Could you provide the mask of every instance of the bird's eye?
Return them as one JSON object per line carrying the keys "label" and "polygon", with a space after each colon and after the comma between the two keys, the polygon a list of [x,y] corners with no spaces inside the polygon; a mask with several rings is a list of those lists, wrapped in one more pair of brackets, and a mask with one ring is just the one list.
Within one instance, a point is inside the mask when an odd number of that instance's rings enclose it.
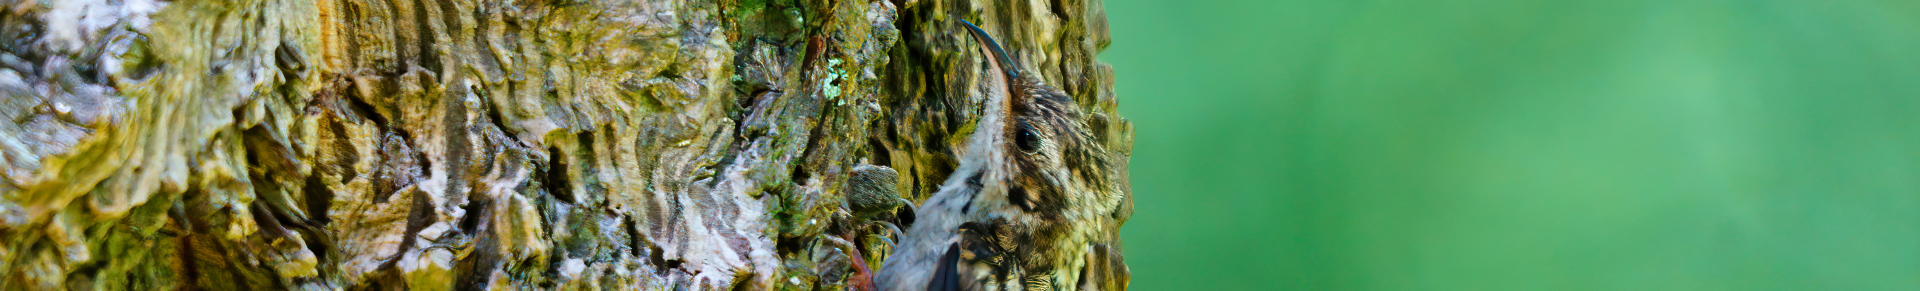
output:
{"label": "bird's eye", "polygon": [[1016,130],[1015,142],[1017,147],[1024,153],[1029,154],[1035,153],[1041,146],[1041,140],[1031,125],[1025,121],[1021,121]]}
{"label": "bird's eye", "polygon": [[1028,194],[1024,188],[1020,186],[1013,186],[1008,188],[1007,197],[1009,203],[1017,206],[1026,211],[1032,211],[1033,206],[1029,199]]}

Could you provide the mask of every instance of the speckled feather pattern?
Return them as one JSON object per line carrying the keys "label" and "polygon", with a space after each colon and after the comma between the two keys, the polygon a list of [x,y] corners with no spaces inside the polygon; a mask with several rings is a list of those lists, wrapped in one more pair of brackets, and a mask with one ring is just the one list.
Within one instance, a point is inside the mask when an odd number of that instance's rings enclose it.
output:
{"label": "speckled feather pattern", "polygon": [[1110,268],[1088,268],[1090,252],[1101,239],[1108,238],[1125,194],[1115,182],[1114,155],[1095,141],[1077,104],[1065,93],[1030,74],[1021,74],[1015,61],[1005,59],[989,36],[977,29],[972,32],[985,55],[989,67],[999,69],[983,78],[988,108],[968,142],[960,166],[936,194],[916,210],[920,220],[910,227],[897,252],[884,264],[876,281],[882,290],[1030,290],[1079,289],[1081,278],[1109,278],[1082,272]]}

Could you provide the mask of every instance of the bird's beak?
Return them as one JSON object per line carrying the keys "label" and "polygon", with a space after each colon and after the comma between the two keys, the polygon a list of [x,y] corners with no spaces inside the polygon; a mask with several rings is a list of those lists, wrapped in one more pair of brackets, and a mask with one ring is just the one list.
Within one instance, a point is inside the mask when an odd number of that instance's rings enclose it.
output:
{"label": "bird's beak", "polygon": [[1003,73],[1007,76],[1009,80],[1013,79],[1019,75],[1019,69],[1012,62],[1010,58],[997,42],[981,28],[965,20],[960,20],[969,30],[972,35],[977,41],[996,63]]}

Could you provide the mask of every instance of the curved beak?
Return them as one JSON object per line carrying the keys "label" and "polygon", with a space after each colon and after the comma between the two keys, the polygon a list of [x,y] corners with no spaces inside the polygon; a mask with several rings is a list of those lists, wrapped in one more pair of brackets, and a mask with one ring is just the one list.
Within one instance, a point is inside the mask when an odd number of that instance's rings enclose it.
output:
{"label": "curved beak", "polygon": [[1019,69],[1012,63],[1011,59],[996,41],[982,29],[975,25],[965,20],[959,20],[963,24],[980,44],[990,54],[1002,71],[1010,80],[1020,75]]}

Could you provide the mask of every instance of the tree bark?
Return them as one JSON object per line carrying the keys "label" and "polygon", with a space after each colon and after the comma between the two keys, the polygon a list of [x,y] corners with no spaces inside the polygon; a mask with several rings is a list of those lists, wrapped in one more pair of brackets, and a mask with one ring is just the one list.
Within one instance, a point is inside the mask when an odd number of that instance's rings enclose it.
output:
{"label": "tree bark", "polygon": [[[1131,125],[1117,114],[1110,67],[1093,59],[1109,43],[1100,0],[998,1],[721,0],[499,1],[453,0],[224,0],[159,2],[151,0],[12,0],[0,15],[0,65],[0,176],[0,289],[356,289],[462,289],[829,290],[846,288],[855,263],[877,268],[896,238],[890,230],[852,222],[845,191],[851,169],[864,163],[891,167],[899,173],[898,193],[916,202],[934,192],[956,165],[954,154],[980,112],[982,57],[955,20],[979,20],[1026,68],[1073,95],[1107,147],[1130,153]],[[905,227],[911,218],[884,212],[877,219]]]}

